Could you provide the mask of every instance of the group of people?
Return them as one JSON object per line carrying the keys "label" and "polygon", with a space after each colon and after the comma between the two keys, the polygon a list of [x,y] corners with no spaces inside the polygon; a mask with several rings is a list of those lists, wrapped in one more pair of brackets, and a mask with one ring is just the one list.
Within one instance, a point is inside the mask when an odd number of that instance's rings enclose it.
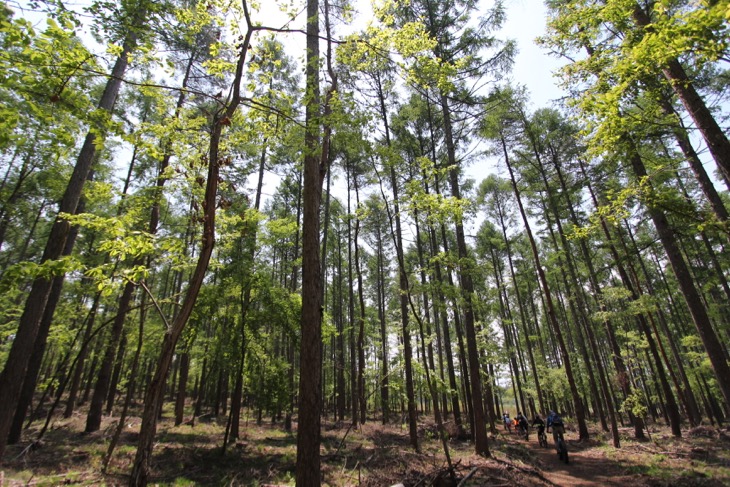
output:
{"label": "group of people", "polygon": [[[541,436],[546,427],[549,434],[552,431],[554,442],[557,443],[559,437],[561,437],[565,432],[564,424],[561,416],[554,411],[550,411],[547,417],[547,422],[539,415],[535,415],[531,423],[533,427],[537,428],[538,436]],[[511,432],[513,426],[518,431],[526,431],[528,427],[528,420],[520,411],[515,418],[511,419],[508,413],[504,412],[503,416],[504,428]]]}
{"label": "group of people", "polygon": [[517,430],[526,430],[528,427],[528,421],[526,417],[520,412],[518,412],[517,416],[512,420],[509,415],[506,411],[503,415],[504,428],[511,432],[513,426]]}

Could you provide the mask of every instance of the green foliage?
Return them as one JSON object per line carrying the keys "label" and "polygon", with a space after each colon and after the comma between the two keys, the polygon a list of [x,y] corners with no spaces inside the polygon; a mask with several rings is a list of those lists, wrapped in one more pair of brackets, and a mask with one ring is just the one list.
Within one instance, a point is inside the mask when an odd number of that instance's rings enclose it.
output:
{"label": "green foliage", "polygon": [[[625,111],[643,90],[655,90],[651,97],[662,96],[656,93],[657,80],[670,61],[680,59],[697,71],[725,56],[729,48],[728,37],[727,9],[723,2],[704,2],[694,3],[670,0],[655,3],[648,7],[650,25],[643,27],[636,22],[637,9],[645,8],[632,1],[616,0],[595,4],[581,0],[550,1],[551,16],[548,22],[548,34],[539,42],[575,59],[562,69],[564,84],[580,91],[573,101],[586,116],[586,132],[592,135],[592,148],[596,154],[605,153],[621,142],[623,134],[643,128],[650,117],[627,117]],[[584,58],[585,50],[590,53]]]}
{"label": "green foliage", "polygon": [[[463,220],[466,209],[473,203],[466,199],[458,199],[440,194],[436,194],[424,191],[423,182],[420,178],[411,180],[406,183],[406,193],[403,203],[403,207],[411,212],[425,215],[426,223],[431,224],[449,223]],[[446,178],[451,167],[438,167],[429,159],[421,156],[417,161],[419,168],[419,173],[427,180],[438,178]]]}
{"label": "green foliage", "polygon": [[570,397],[570,389],[565,372],[564,367],[556,368],[550,368],[540,365],[538,367],[538,373],[544,393],[550,397],[566,398]]}
{"label": "green foliage", "polygon": [[27,19],[14,19],[9,9],[4,9],[0,18],[0,83],[0,114],[0,150],[4,152],[28,144],[34,144],[36,148],[48,146],[54,155],[75,146],[78,126],[73,117],[84,118],[90,107],[86,80],[81,77],[86,69],[97,70],[97,66],[91,54],[75,35],[72,28],[49,18],[45,30],[38,33]]}
{"label": "green foliage", "polygon": [[396,20],[392,12],[393,2],[386,2],[379,6],[375,7],[375,16],[378,21],[376,25],[370,25],[361,33],[349,36],[337,51],[337,62],[356,71],[371,72],[384,69],[392,61],[386,53],[396,52],[406,59],[414,59],[414,65],[405,68],[410,79],[416,79],[419,64],[422,69],[429,65],[436,74],[439,67],[432,62],[430,54],[436,43],[426,30],[425,26],[421,21],[407,22],[396,25]]}
{"label": "green foliage", "polygon": [[48,279],[81,269],[81,263],[75,258],[71,256],[53,260],[48,260],[41,264],[27,261],[20,262],[6,268],[3,274],[0,290],[5,290],[11,287],[20,286],[27,280],[32,280],[40,277]]}
{"label": "green foliage", "polygon": [[626,397],[621,406],[621,410],[626,413],[630,413],[637,417],[641,418],[645,417],[648,412],[648,408],[644,399],[638,392],[634,391],[630,395]]}

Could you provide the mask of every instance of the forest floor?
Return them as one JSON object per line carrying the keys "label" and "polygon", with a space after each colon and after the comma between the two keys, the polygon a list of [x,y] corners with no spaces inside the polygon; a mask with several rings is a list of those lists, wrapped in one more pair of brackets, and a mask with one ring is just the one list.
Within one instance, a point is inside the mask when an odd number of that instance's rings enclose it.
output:
{"label": "forest floor", "polygon": [[[596,428],[591,431],[591,441],[577,442],[577,433],[569,430],[566,434],[570,456],[570,464],[560,462],[553,448],[540,448],[533,430],[528,441],[502,432],[489,438],[491,459],[475,455],[470,441],[450,439],[449,450],[453,466],[450,470],[433,423],[421,423],[419,434],[422,452],[417,454],[410,448],[407,429],[400,425],[384,425],[371,420],[358,430],[349,429],[348,424],[323,420],[321,459],[324,484],[334,486],[406,486],[623,486],[695,486],[710,487],[730,485],[730,431],[707,427],[683,430],[683,438],[672,438],[667,427],[652,428],[650,440],[640,442],[630,439],[631,429],[622,429],[621,449],[614,448],[608,436]],[[198,485],[213,486],[276,486],[293,485],[296,456],[296,434],[284,431],[282,424],[258,423],[249,419],[242,423],[242,438],[221,452],[226,420],[200,417],[193,425],[174,426],[168,414],[159,424],[153,453],[152,480],[155,485],[184,486]],[[9,446],[0,469],[0,486],[41,485],[126,485],[135,453],[140,421],[138,417],[128,417],[121,439],[106,474],[101,472],[102,460],[117,422],[115,418],[105,418],[101,432],[83,434],[85,416],[77,415],[67,420],[57,418],[41,442],[34,442],[38,430],[33,426],[25,432],[22,443]]]}

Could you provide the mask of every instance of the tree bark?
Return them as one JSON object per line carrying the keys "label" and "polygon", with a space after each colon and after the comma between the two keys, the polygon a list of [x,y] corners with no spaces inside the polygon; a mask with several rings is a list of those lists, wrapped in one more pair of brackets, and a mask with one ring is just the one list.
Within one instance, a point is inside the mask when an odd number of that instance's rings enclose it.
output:
{"label": "tree bark", "polygon": [[326,169],[322,167],[322,160],[327,160],[324,148],[320,147],[320,99],[318,74],[319,60],[319,0],[307,0],[306,100],[306,122],[303,191],[302,272],[302,287],[299,410],[297,441],[296,484],[301,487],[315,487],[321,485],[320,456],[320,414],[322,399],[321,379],[322,357],[322,283],[319,242],[320,221],[319,216],[322,193],[322,184]]}
{"label": "tree bark", "polygon": [[[360,228],[360,220],[356,213],[355,218],[354,240],[355,250],[354,259],[358,285],[358,298],[359,306],[358,329],[357,345],[358,357],[358,386],[360,410],[360,424],[366,423],[367,405],[367,397],[365,387],[365,368],[366,368],[364,343],[365,339],[365,305],[363,279],[363,275],[360,263],[360,256],[358,240]],[[357,211],[360,205],[357,173],[353,176],[355,190]]]}
{"label": "tree bark", "polygon": [[[466,244],[463,226],[461,218],[457,218],[455,231],[456,235],[457,248],[460,264],[459,275],[461,290],[464,300],[464,323],[469,364],[469,373],[472,391],[472,412],[474,424],[472,433],[474,438],[475,454],[489,457],[490,453],[488,444],[482,392],[479,353],[477,345],[473,305],[474,288],[471,273],[467,263],[470,259]],[[445,138],[450,169],[449,174],[452,196],[457,200],[461,199],[458,177],[459,171],[456,159],[454,142],[452,133],[450,108],[445,94],[441,94],[441,106],[444,119],[444,126]]]}
{"label": "tree bark", "polygon": [[178,385],[175,406],[175,425],[178,426],[183,423],[184,413],[185,400],[187,396],[187,385],[188,381],[190,356],[189,352],[186,351],[180,354],[180,372],[178,378]]}
{"label": "tree bark", "polygon": [[[64,282],[66,276],[60,275],[53,278],[49,295],[32,352],[16,410],[8,437],[8,444],[14,444],[19,441],[22,431],[22,425],[27,411],[31,404],[36,387],[43,357],[45,352],[48,336],[57,304],[60,299]],[[73,226],[67,239],[62,255],[66,256],[71,254],[78,234],[78,228]],[[78,208],[83,211],[84,202],[81,201]]]}
{"label": "tree bark", "polygon": [[85,432],[88,433],[94,432],[99,430],[101,424],[104,401],[108,393],[114,359],[123,330],[124,324],[132,298],[134,289],[134,283],[127,282],[119,302],[117,314],[113,323],[110,336],[101,365],[91,401],[86,423]]}
{"label": "tree bark", "polygon": [[247,6],[244,1],[244,13],[247,25],[246,35],[241,44],[241,50],[237,62],[233,85],[233,95],[228,105],[214,116],[208,156],[208,172],[203,204],[204,216],[201,245],[197,262],[189,283],[186,294],[175,319],[166,330],[154,375],[147,389],[138,446],[130,478],[130,486],[145,486],[149,480],[152,449],[156,430],[158,413],[161,408],[167,374],[174,355],[175,348],[191,314],[204,279],[215,242],[215,221],[217,193],[221,158],[219,152],[220,141],[223,128],[229,124],[241,100],[240,87],[246,56],[253,31]]}

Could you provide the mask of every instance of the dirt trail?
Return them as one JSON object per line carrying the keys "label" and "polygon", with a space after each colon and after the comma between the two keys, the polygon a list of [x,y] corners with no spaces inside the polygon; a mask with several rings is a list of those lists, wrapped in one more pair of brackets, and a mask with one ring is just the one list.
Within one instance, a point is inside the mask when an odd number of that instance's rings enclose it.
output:
{"label": "dirt trail", "polygon": [[592,452],[585,452],[577,450],[569,444],[569,457],[570,461],[567,465],[560,460],[554,448],[540,448],[536,443],[530,447],[538,456],[543,466],[543,476],[555,484],[561,486],[578,486],[583,487],[624,485],[627,479],[622,476],[618,466],[611,461],[596,455]]}
{"label": "dirt trail", "polygon": [[549,434],[550,447],[546,448],[540,447],[537,441],[536,435],[532,434],[529,442],[520,441],[515,437],[511,437],[515,443],[519,442],[529,450],[539,461],[539,466],[542,470],[543,477],[557,486],[584,487],[639,485],[635,476],[627,475],[625,469],[617,462],[606,457],[603,449],[595,447],[585,447],[574,441],[568,439],[569,465],[560,460],[555,449],[552,445],[552,438]]}

